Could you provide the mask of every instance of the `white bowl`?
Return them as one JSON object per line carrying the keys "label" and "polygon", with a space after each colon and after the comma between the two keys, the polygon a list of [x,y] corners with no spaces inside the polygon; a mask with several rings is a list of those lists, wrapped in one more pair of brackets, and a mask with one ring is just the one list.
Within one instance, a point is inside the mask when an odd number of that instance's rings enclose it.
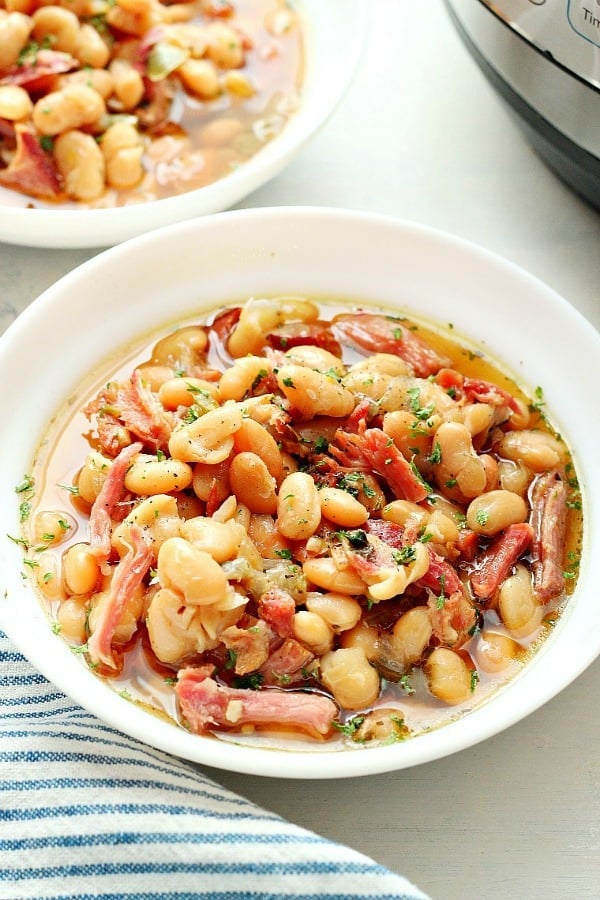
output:
{"label": "white bowl", "polygon": [[0,240],[14,244],[55,248],[106,247],[162,226],[229,208],[279,173],[327,121],[344,95],[357,69],[366,40],[370,15],[368,0],[293,0],[302,24],[305,43],[305,69],[299,109],[290,118],[282,133],[267,144],[253,157],[225,177],[205,187],[166,199],[111,209],[28,208],[16,204],[14,192],[0,187]]}
{"label": "white bowl", "polygon": [[[110,724],[144,742],[190,760],[233,771],[282,777],[333,778],[394,770],[442,757],[485,739],[528,715],[571,682],[600,653],[599,555],[591,552],[600,532],[600,469],[597,464],[600,426],[596,415],[600,352],[600,335],[564,300],[529,274],[477,247],[429,229],[382,217],[337,209],[283,208],[228,212],[160,229],[100,254],[60,280],[25,310],[0,340],[0,383],[5,385],[0,402],[3,442],[3,461],[0,506],[0,625],[42,673],[72,698]],[[453,325],[456,333],[473,340],[512,371],[529,392],[542,385],[549,415],[573,450],[584,499],[584,541],[578,585],[556,627],[520,674],[470,713],[433,731],[387,747],[309,751],[259,749],[190,734],[121,698],[83,665],[60,637],[55,636],[36,596],[21,576],[23,566],[21,549],[5,536],[18,534],[18,502],[13,488],[22,480],[51,413],[76,390],[81,377],[120,346],[164,324],[225,302],[278,293],[346,297],[350,306],[369,300]]]}

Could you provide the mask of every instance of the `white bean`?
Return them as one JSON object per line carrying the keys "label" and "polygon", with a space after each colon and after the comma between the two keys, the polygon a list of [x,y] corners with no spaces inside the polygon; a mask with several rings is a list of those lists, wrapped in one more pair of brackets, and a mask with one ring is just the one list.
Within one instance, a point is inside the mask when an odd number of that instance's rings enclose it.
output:
{"label": "white bean", "polygon": [[173,537],[165,541],[159,550],[157,564],[159,582],[161,586],[174,591],[184,597],[186,605],[195,606],[208,606],[224,600],[229,586],[222,568],[209,554],[180,537]]}
{"label": "white bean", "polygon": [[364,651],[358,647],[330,651],[321,658],[321,681],[329,689],[340,706],[346,709],[358,709],[370,706],[378,698],[380,687],[380,679],[376,670],[369,663]]}
{"label": "white bean", "polygon": [[430,692],[437,698],[450,705],[454,705],[464,702],[472,696],[473,686],[473,671],[459,654],[445,647],[436,647],[429,656],[424,668]]}
{"label": "white bean", "polygon": [[308,610],[300,610],[294,614],[293,625],[295,638],[301,643],[312,651],[315,655],[320,656],[332,649],[333,643],[333,631],[327,622],[316,613]]}
{"label": "white bean", "polygon": [[73,199],[86,202],[99,198],[105,189],[105,166],[101,150],[92,136],[77,129],[62,132],[54,141],[53,154],[57,167],[62,177],[65,190],[68,196]]}
{"label": "white bean", "polygon": [[322,514],[333,523],[345,528],[356,528],[366,522],[369,517],[367,509],[354,497],[346,491],[339,488],[324,487],[319,492]]}
{"label": "white bean", "polygon": [[306,606],[309,611],[317,614],[337,633],[351,630],[361,620],[362,608],[358,602],[352,597],[337,592],[315,593],[308,594],[306,601]]}
{"label": "white bean", "polygon": [[31,112],[33,108],[33,104],[27,92],[21,87],[17,85],[0,85],[0,117],[12,121],[17,121],[26,118]]}
{"label": "white bean", "polygon": [[472,531],[485,536],[494,536],[512,524],[525,522],[528,515],[528,507],[525,501],[520,495],[506,490],[499,489],[483,493],[471,501],[467,510],[467,525]]}
{"label": "white bean", "polygon": [[46,136],[53,136],[72,129],[77,129],[85,125],[93,125],[106,111],[104,100],[99,93],[86,85],[72,84],[60,90],[47,94],[35,103],[32,116],[34,125],[40,134]]}
{"label": "white bean", "polygon": [[234,444],[233,434],[241,428],[243,420],[243,409],[239,404],[227,403],[221,407],[208,412],[190,424],[184,425],[173,432],[169,441],[169,451],[171,456],[186,462],[203,462],[213,465],[224,461],[230,454]]}
{"label": "white bean", "polygon": [[302,540],[311,536],[320,524],[321,516],[321,506],[318,491],[311,476],[302,472],[293,472],[283,480],[279,491],[277,506],[277,526],[284,537],[295,540]]}
{"label": "white bean", "polygon": [[531,576],[527,568],[519,563],[515,568],[514,573],[505,580],[498,591],[498,610],[505,625],[512,633],[518,636],[524,636],[531,633],[539,626],[543,613],[542,607],[537,601],[533,589]]}

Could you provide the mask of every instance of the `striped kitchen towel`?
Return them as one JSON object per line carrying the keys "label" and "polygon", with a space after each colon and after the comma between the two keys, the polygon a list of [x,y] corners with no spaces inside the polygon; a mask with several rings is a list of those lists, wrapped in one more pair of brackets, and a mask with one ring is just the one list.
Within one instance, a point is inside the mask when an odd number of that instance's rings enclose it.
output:
{"label": "striped kitchen towel", "polygon": [[49,900],[53,898],[136,900],[272,900],[289,897],[298,900],[427,900],[426,896],[405,879],[353,850],[304,830],[214,783],[192,765],[145,746],[108,727],[69,700],[34,670],[0,631],[0,900]]}

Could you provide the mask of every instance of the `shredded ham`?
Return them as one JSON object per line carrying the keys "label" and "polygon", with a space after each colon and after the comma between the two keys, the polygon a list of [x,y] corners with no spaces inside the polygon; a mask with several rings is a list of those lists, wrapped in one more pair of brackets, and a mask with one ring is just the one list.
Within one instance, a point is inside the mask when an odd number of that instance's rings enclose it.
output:
{"label": "shredded ham", "polygon": [[315,658],[313,653],[292,637],[287,637],[283,643],[271,652],[267,661],[260,669],[264,684],[272,685],[289,684],[304,680],[304,673]]}
{"label": "shredded ham", "polygon": [[144,77],[144,102],[137,108],[136,113],[140,128],[144,131],[149,133],[156,132],[168,124],[172,105],[176,92],[176,87],[173,78],[167,78],[154,82]]}
{"label": "shredded ham", "polygon": [[258,606],[259,616],[281,637],[285,638],[290,636],[294,633],[293,622],[296,606],[294,599],[290,593],[277,587],[273,587],[259,597]]}
{"label": "shredded ham", "polygon": [[369,472],[373,471],[383,479],[397,498],[418,502],[426,498],[428,494],[427,487],[389,437],[379,428],[369,428],[358,434],[352,434],[340,429],[335,434],[335,446],[330,444],[330,453],[343,465],[355,467]]}
{"label": "shredded ham", "polygon": [[520,557],[529,549],[533,538],[533,528],[527,523],[520,523],[511,525],[494,539],[478,562],[478,567],[471,577],[471,584],[474,594],[479,600],[488,601],[493,597],[498,589]]}
{"label": "shredded ham", "polygon": [[116,403],[119,409],[119,415],[127,428],[148,445],[156,449],[167,444],[173,427],[173,421],[158,399],[143,382],[140,370],[136,368],[131,379],[118,387]]}
{"label": "shredded ham", "polygon": [[430,592],[428,600],[429,613],[433,629],[433,635],[441,645],[456,648],[460,647],[472,636],[477,620],[477,611],[471,602],[460,589],[442,597]]}
{"label": "shredded ham", "polygon": [[93,504],[90,512],[89,527],[91,552],[102,562],[107,561],[111,551],[111,521],[113,512],[123,493],[125,477],[132,460],[143,448],[142,443],[134,443],[122,450],[112,463],[101,490]]}
{"label": "shredded ham", "polygon": [[441,355],[413,332],[407,328],[398,320],[389,316],[365,313],[339,315],[333,320],[332,329],[335,335],[348,342],[363,349],[377,353],[390,353],[399,356],[409,364],[417,376],[425,378],[436,373],[443,367],[450,365],[450,359]]}
{"label": "shredded ham", "polygon": [[258,620],[248,628],[241,628],[235,625],[228,627],[221,632],[219,636],[225,647],[235,655],[234,672],[238,675],[245,675],[256,671],[267,661],[273,636],[269,627],[262,620]]}
{"label": "shredded ham", "polygon": [[235,326],[239,321],[241,313],[241,307],[237,306],[227,308],[214,317],[213,321],[209,328],[209,331],[214,331],[221,342],[226,344],[229,337]]}
{"label": "shredded ham", "polygon": [[447,596],[458,592],[462,592],[463,588],[462,584],[453,566],[428,546],[430,561],[427,573],[415,582],[415,585],[429,589],[438,595],[443,594]]}
{"label": "shredded ham", "polygon": [[96,425],[101,446],[110,454],[115,452],[123,444],[123,435],[133,434],[147,446],[155,450],[166,447],[175,422],[173,415],[164,409],[158,398],[144,383],[141,370],[135,369],[130,379],[123,382],[112,381],[83,409],[88,418],[96,414]]}
{"label": "shredded ham", "polygon": [[57,173],[51,158],[44,152],[35,136],[22,125],[15,125],[16,149],[13,158],[8,167],[0,170],[0,183],[6,187],[17,190],[28,195],[45,200],[57,200],[61,195],[61,188]]}
{"label": "shredded ham", "polygon": [[266,340],[272,348],[283,351],[301,345],[313,345],[324,349],[341,359],[342,355],[342,349],[340,344],[333,334],[328,322],[315,322],[311,323],[287,323],[274,329],[266,334]]}
{"label": "shredded ham", "polygon": [[564,577],[562,567],[565,545],[567,504],[566,487],[558,472],[554,471],[538,477],[534,482],[531,493],[531,523],[533,530],[532,568],[535,593],[541,602],[546,603],[562,592],[564,588]]}
{"label": "shredded ham", "polygon": [[515,398],[507,391],[492,383],[484,380],[465,377],[462,385],[465,397],[470,402],[484,403],[494,407],[506,407],[513,412],[520,411],[519,405]]}
{"label": "shredded ham", "polygon": [[[463,591],[463,586],[453,566],[437,553],[430,546],[426,545],[429,555],[429,567],[427,573],[414,582],[415,586],[433,591],[437,595],[447,596]],[[413,542],[413,535],[409,535],[406,529],[395,523],[384,520],[370,519],[365,525],[365,529],[371,534],[375,535],[391,547],[395,549],[401,549]]]}
{"label": "shredded ham", "polygon": [[37,50],[35,56],[17,64],[3,74],[0,78],[0,84],[9,84],[21,86],[32,92],[38,92],[43,81],[50,77],[59,75],[80,67],[79,60],[67,53],[44,48]]}
{"label": "shredded ham", "polygon": [[107,597],[103,600],[93,633],[88,642],[88,653],[92,663],[101,664],[111,669],[116,668],[112,645],[114,634],[126,605],[142,582],[153,560],[153,549],[139,526],[134,525],[131,529],[131,547],[115,568]]}
{"label": "shredded ham", "polygon": [[301,729],[320,736],[327,736],[337,715],[337,708],[333,701],[321,694],[295,691],[286,691],[275,688],[259,691],[231,688],[217,683],[212,677],[215,668],[209,665],[196,668],[188,667],[179,671],[177,684],[175,689],[182,715],[194,733],[203,734],[215,727],[239,728],[246,724],[286,726]]}

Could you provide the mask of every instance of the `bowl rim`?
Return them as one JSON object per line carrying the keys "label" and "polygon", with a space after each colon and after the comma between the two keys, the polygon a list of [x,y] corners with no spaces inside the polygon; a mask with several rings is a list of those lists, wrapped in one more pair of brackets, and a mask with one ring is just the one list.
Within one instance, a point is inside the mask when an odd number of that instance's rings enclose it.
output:
{"label": "bowl rim", "polygon": [[[308,752],[257,750],[212,738],[199,738],[177,729],[154,729],[150,745],[201,764],[238,772],[275,777],[306,778],[338,778],[385,772],[428,762],[470,747],[515,724],[563,690],[600,654],[600,628],[592,635],[587,623],[580,622],[580,608],[600,576],[600,561],[592,558],[590,533],[600,526],[600,514],[590,501],[595,488],[600,489],[600,477],[590,464],[592,448],[600,437],[599,422],[591,422],[582,438],[582,451],[570,442],[582,480],[584,503],[584,540],[579,584],[556,628],[526,667],[489,701],[463,717],[433,731],[389,747]],[[471,265],[502,285],[525,291],[535,314],[544,313],[546,326],[540,321],[540,341],[554,333],[555,344],[566,327],[576,338],[576,346],[565,350],[570,368],[582,353],[599,376],[600,335],[574,307],[534,276],[496,254],[473,243],[427,226],[383,215],[350,210],[308,206],[264,208],[229,211],[158,229],[105,251],[77,267],[41,294],[9,327],[0,340],[0,375],[14,352],[22,350],[31,332],[61,304],[64,292],[73,294],[110,270],[121,270],[161,249],[163,253],[183,241],[211,236],[215,242],[228,233],[248,241],[271,235],[273,243],[283,244],[282,233],[288,228],[286,243],[291,254],[304,241],[323,241],[328,251],[343,239],[356,239],[369,233],[378,261],[404,241],[457,264],[451,278],[466,278]],[[61,690],[115,728],[143,741],[147,732],[149,714],[120,697],[80,664],[58,636],[51,655],[42,651],[53,636],[41,605],[30,621],[19,621],[18,604],[25,591],[15,571],[10,585],[7,579],[11,564],[5,547],[0,546],[0,581],[4,581],[5,602],[0,603],[0,625],[32,663]],[[561,635],[576,622],[574,633],[581,644],[574,649],[567,640],[566,657],[554,649]],[[110,691],[109,710],[105,709],[106,691]],[[524,687],[513,701],[516,689],[524,683]],[[375,251],[375,240],[383,248]],[[572,378],[579,378],[576,367]]]}
{"label": "bowl rim", "polygon": [[[228,209],[278,175],[321,130],[342,101],[355,78],[368,41],[373,13],[369,0],[329,0],[326,5],[319,0],[292,0],[301,19],[305,44],[305,72],[301,86],[299,108],[291,115],[281,133],[235,170],[204,187],[161,199],[127,206],[95,209],[29,207],[0,202],[0,240],[9,244],[46,248],[105,248],[160,227]],[[0,196],[10,200],[13,191],[0,186]],[[341,52],[329,52],[328,45],[337,50]]]}

